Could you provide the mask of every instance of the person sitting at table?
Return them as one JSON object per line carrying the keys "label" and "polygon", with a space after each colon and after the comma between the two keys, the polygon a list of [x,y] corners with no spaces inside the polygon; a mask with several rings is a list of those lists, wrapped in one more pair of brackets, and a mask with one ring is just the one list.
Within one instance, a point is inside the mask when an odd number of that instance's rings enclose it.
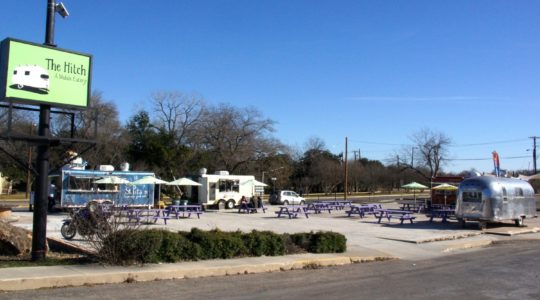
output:
{"label": "person sitting at table", "polygon": [[250,208],[257,208],[256,201],[255,197],[253,195],[250,199],[248,206]]}
{"label": "person sitting at table", "polygon": [[245,196],[242,196],[239,202],[240,204],[240,206],[246,205],[247,204],[247,200]]}

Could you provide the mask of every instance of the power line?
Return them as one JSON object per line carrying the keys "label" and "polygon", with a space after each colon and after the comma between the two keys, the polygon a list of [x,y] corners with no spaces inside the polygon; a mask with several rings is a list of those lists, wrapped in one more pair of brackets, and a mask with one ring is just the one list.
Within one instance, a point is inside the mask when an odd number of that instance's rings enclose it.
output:
{"label": "power line", "polygon": [[516,139],[512,140],[499,141],[483,142],[479,143],[463,144],[458,144],[448,145],[451,147],[461,147],[478,146],[487,145],[502,144],[519,142],[523,141],[527,141],[529,139]]}
{"label": "power line", "polygon": [[[446,159],[444,160],[451,161],[479,161],[488,160],[492,160],[492,158],[459,158],[455,159]],[[499,159],[506,159],[504,160],[514,159],[529,158],[529,156],[515,156],[511,157],[502,157]]]}

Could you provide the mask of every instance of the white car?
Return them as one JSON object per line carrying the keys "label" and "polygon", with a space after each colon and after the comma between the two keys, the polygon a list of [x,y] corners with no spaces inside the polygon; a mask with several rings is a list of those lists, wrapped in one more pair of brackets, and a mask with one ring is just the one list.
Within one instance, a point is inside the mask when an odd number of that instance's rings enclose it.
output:
{"label": "white car", "polygon": [[288,190],[283,190],[279,192],[271,195],[269,201],[271,204],[292,205],[304,205],[305,203],[305,198],[299,196],[296,192]]}

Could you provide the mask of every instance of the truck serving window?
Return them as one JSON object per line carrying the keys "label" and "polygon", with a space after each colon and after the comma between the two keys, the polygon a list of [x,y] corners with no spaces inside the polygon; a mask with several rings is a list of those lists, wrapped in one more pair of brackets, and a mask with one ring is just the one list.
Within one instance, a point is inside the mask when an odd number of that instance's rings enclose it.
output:
{"label": "truck serving window", "polygon": [[468,192],[464,191],[462,194],[462,198],[463,202],[481,202],[482,198],[482,194],[481,192],[477,192],[471,191],[473,192]]}
{"label": "truck serving window", "polygon": [[220,192],[239,192],[239,181],[237,180],[219,180],[218,183]]}

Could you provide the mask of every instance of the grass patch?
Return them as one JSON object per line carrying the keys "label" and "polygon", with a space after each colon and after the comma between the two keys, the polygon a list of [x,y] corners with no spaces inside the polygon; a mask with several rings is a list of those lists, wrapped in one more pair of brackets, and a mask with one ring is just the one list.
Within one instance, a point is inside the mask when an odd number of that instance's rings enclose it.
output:
{"label": "grass patch", "polygon": [[69,265],[79,265],[84,264],[95,263],[95,260],[87,256],[76,254],[69,254],[53,252],[48,252],[46,259],[38,261],[32,261],[30,256],[0,256],[0,268],[27,267],[46,266]]}

